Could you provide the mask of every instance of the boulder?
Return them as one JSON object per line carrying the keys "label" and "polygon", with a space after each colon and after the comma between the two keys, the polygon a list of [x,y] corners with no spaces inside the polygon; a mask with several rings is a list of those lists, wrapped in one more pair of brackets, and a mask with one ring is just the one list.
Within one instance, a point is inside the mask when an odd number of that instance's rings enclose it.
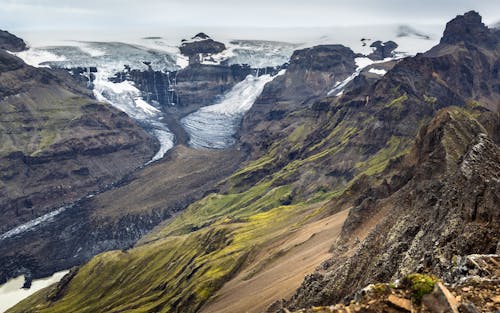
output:
{"label": "boulder", "polygon": [[456,299],[446,287],[441,283],[439,282],[435,284],[433,292],[429,294],[423,296],[422,301],[422,306],[430,312],[439,313],[459,313],[458,308],[458,303]]}

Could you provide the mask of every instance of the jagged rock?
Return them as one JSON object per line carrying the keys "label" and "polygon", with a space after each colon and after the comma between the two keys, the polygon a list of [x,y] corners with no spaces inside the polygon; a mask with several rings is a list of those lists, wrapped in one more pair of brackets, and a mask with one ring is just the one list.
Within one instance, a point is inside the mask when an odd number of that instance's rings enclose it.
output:
{"label": "jagged rock", "polygon": [[399,46],[393,41],[389,41],[385,42],[379,41],[375,41],[369,46],[375,49],[374,50],[370,55],[369,53],[368,58],[372,59],[373,60],[382,60],[393,56],[393,51]]}
{"label": "jagged rock", "polygon": [[461,42],[472,43],[482,45],[490,45],[495,44],[498,40],[498,35],[486,27],[484,23],[482,23],[482,17],[476,11],[471,11],[461,15],[460,15],[451,21],[447,23],[443,36],[440,42],[444,44],[456,44]]}
{"label": "jagged rock", "polygon": [[25,42],[21,39],[10,33],[6,31],[0,30],[0,49],[7,50],[13,52],[19,52],[25,50],[27,47]]}
{"label": "jagged rock", "polygon": [[412,312],[412,308],[411,301],[407,299],[401,298],[393,295],[389,295],[389,296],[387,299],[388,302],[392,305],[398,308],[408,312]]}
{"label": "jagged rock", "polygon": [[457,301],[455,297],[451,293],[441,282],[435,284],[433,292],[429,294],[423,296],[422,301],[422,306],[427,310],[434,313],[459,313],[458,308]]}
{"label": "jagged rock", "polygon": [[226,46],[223,43],[215,41],[207,35],[203,33],[199,33],[189,41],[184,40],[179,48],[181,53],[189,58],[189,63],[192,64],[200,63],[204,56],[211,54],[216,54],[226,50]]}
{"label": "jagged rock", "polygon": [[70,269],[70,270],[51,290],[47,295],[46,298],[49,301],[55,301],[59,300],[69,283],[78,272],[79,267],[74,267]]}
{"label": "jagged rock", "polygon": [[460,304],[458,308],[459,312],[464,313],[481,313],[481,309],[480,311],[473,303],[469,302],[464,302]]}

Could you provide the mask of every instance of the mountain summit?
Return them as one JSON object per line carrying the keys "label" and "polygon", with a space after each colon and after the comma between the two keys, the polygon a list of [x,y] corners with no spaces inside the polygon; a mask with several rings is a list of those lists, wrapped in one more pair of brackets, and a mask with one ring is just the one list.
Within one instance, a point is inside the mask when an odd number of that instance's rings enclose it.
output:
{"label": "mountain summit", "polygon": [[482,22],[482,18],[478,12],[470,11],[462,15],[460,15],[447,23],[443,36],[440,42],[443,44],[456,44],[460,42],[466,42],[484,45],[491,45],[496,43],[500,35],[500,31],[494,29],[490,29]]}

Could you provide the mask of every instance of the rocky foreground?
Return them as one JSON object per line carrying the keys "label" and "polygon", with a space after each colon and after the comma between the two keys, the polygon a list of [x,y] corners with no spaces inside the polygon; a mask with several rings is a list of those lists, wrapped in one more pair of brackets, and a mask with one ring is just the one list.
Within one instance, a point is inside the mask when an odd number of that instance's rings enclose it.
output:
{"label": "rocky foreground", "polygon": [[[471,255],[467,256],[456,265],[456,282],[452,284],[445,284],[433,276],[422,274],[411,274],[393,283],[386,283],[372,284],[357,292],[349,304],[340,304],[293,311],[297,313],[310,313],[314,312],[325,313],[372,312],[448,312],[459,313],[494,312],[500,304],[500,273],[499,269],[500,255]],[[282,312],[292,312],[287,309],[283,309]],[[272,306],[268,311],[273,311]]]}

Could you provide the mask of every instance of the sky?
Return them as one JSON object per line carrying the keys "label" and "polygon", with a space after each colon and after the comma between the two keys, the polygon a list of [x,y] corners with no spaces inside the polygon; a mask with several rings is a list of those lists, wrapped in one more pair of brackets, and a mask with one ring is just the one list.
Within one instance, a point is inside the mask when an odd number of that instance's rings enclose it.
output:
{"label": "sky", "polygon": [[129,29],[150,29],[170,27],[201,26],[224,27],[318,27],[384,24],[443,24],[458,14],[474,9],[480,13],[487,24],[500,21],[500,1],[496,0],[319,0],[177,0],[0,0],[0,29],[15,30]]}

